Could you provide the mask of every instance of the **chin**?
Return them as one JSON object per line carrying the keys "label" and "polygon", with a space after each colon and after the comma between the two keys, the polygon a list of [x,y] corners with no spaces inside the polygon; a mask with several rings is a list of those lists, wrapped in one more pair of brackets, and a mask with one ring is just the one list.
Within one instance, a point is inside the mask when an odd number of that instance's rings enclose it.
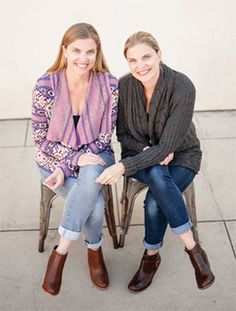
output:
{"label": "chin", "polygon": [[87,68],[83,70],[84,69],[79,69],[77,68],[74,70],[76,74],[81,75],[81,76],[86,75],[90,72],[91,68]]}
{"label": "chin", "polygon": [[137,77],[136,75],[136,79],[143,83],[143,82],[147,82],[151,80],[151,77],[149,76],[139,76]]}

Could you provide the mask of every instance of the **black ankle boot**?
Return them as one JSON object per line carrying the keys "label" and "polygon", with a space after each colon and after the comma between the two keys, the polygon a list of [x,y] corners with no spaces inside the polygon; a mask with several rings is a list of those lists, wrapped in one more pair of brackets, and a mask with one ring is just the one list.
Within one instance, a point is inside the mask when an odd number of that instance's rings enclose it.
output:
{"label": "black ankle boot", "polygon": [[192,264],[195,271],[195,275],[197,283],[199,289],[205,289],[211,286],[214,282],[215,278],[210,268],[210,266],[206,253],[201,247],[199,244],[196,244],[194,248],[190,250],[185,249],[189,256]]}
{"label": "black ankle boot", "polygon": [[150,285],[155,274],[160,264],[161,260],[161,258],[159,252],[157,254],[148,256],[146,250],[143,255],[140,266],[138,270],[135,274],[133,278],[130,282],[128,286],[128,288],[132,291],[137,292],[145,289]]}

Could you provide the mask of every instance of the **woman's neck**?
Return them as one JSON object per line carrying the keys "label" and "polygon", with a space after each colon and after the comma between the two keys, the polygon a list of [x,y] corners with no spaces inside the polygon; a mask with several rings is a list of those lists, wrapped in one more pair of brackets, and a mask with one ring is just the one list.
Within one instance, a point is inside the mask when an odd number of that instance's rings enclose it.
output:
{"label": "woman's neck", "polygon": [[88,72],[88,74],[83,75],[79,75],[74,72],[70,71],[71,70],[66,69],[66,76],[68,84],[69,85],[73,87],[74,86],[78,86],[78,85],[82,86],[86,86],[87,85],[89,80],[90,72]]}

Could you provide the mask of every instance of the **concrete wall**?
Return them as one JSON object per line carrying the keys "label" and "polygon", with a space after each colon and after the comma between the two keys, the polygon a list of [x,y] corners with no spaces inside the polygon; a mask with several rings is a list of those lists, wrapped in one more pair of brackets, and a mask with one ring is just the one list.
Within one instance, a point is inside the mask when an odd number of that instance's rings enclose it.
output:
{"label": "concrete wall", "polygon": [[236,69],[236,42],[235,38],[236,20],[236,1],[232,0],[198,0],[122,0],[118,1],[106,0],[16,0],[9,0],[1,3],[0,18],[1,43],[0,56],[1,79],[0,88],[0,119],[31,117],[31,91],[36,79],[49,67],[56,57],[60,40],[66,29],[74,23],[84,21],[93,24],[101,36],[104,52],[112,73],[118,77],[129,71],[122,54],[123,45],[126,38],[135,31],[144,30],[151,32],[158,40],[162,50],[164,63],[188,75],[193,81],[197,89],[196,110],[235,109]]}

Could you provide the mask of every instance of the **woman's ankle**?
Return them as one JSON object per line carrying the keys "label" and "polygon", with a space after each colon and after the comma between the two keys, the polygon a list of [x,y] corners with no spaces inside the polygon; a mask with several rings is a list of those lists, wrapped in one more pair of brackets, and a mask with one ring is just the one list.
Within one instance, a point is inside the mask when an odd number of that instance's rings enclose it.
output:
{"label": "woman's ankle", "polygon": [[73,241],[71,240],[69,240],[63,236],[61,236],[58,246],[56,249],[56,252],[61,255],[66,255],[68,252],[71,245]]}
{"label": "woman's ankle", "polygon": [[192,250],[196,245],[196,243],[194,239],[192,231],[189,229],[188,231],[179,235],[180,238],[184,244],[185,248],[188,250]]}
{"label": "woman's ankle", "polygon": [[68,253],[68,249],[64,249],[63,247],[59,247],[59,246],[55,249],[56,253],[58,253],[60,255],[66,255]]}
{"label": "woman's ankle", "polygon": [[147,249],[146,252],[146,253],[148,256],[152,256],[158,253],[160,251],[158,250],[151,250]]}
{"label": "woman's ankle", "polygon": [[194,240],[193,242],[185,244],[185,248],[188,250],[192,250],[196,245],[197,244]]}

